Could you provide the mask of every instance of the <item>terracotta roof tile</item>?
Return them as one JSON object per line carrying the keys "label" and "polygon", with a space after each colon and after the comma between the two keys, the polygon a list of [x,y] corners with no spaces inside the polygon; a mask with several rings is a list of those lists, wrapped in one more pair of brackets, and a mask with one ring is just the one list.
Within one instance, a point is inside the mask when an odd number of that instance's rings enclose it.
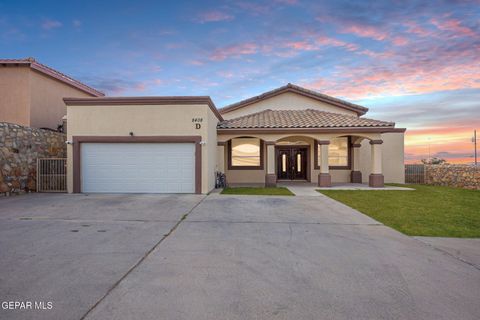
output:
{"label": "terracotta roof tile", "polygon": [[223,129],[269,128],[326,128],[349,127],[394,127],[395,123],[382,121],[335,113],[320,111],[311,109],[299,110],[272,110],[268,109],[263,111],[224,121],[218,124],[218,128]]}
{"label": "terracotta roof tile", "polygon": [[65,83],[78,89],[88,93],[95,97],[104,96],[105,94],[91,87],[60,72],[36,61],[35,59],[31,58],[24,59],[0,59],[0,65],[26,66],[38,71]]}

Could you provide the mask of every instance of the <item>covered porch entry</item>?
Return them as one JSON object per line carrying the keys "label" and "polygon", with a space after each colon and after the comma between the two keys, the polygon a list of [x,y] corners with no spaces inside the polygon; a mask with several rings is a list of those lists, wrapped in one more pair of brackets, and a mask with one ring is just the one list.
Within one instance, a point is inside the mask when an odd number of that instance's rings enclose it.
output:
{"label": "covered porch entry", "polygon": [[315,183],[320,187],[331,187],[333,183],[350,183],[361,184],[364,178],[360,164],[360,150],[363,141],[368,141],[368,144],[364,143],[364,148],[369,144],[371,156],[370,163],[370,172],[365,172],[368,176],[369,187],[384,187],[384,181],[382,167],[382,141],[380,135],[368,137],[364,136],[343,134],[317,137],[303,135],[282,137],[273,142],[266,142],[266,185],[272,186],[284,182],[306,182]]}
{"label": "covered porch entry", "polygon": [[334,134],[321,134],[317,133],[288,135],[268,134],[260,135],[256,134],[224,136],[218,144],[219,165],[217,170],[226,173],[227,183],[234,185],[256,185],[275,186],[287,182],[296,182],[313,183],[319,187],[332,187],[339,183],[354,183],[358,184],[367,183],[371,187],[384,187],[382,160],[382,142],[380,134],[353,134],[340,133]]}

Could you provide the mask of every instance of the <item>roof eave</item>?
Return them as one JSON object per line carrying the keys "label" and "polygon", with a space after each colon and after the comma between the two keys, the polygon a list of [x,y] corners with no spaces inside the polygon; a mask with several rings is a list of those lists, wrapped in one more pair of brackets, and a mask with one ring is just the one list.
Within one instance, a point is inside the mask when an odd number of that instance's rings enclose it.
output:
{"label": "roof eave", "polygon": [[132,105],[196,105],[194,104],[203,105],[207,105],[220,122],[224,120],[212,100],[209,96],[144,96],[142,97],[105,97],[83,98],[63,98],[64,101],[67,106],[103,106],[107,105],[111,106]]}
{"label": "roof eave", "polygon": [[24,67],[28,67],[33,70],[38,72],[43,75],[59,81],[71,87],[84,92],[93,96],[94,97],[102,97],[106,95],[104,93],[93,88],[60,72],[42,64],[36,61],[32,57],[27,59],[0,59],[0,65],[7,66]]}
{"label": "roof eave", "polygon": [[64,79],[60,76],[50,72],[43,70],[43,68],[34,63],[30,63],[29,67],[33,70],[38,72],[43,75],[59,81],[65,84],[78,90],[82,91],[91,95],[94,97],[103,97],[106,95],[102,92],[92,88],[85,85],[81,85],[73,82],[66,79]]}
{"label": "roof eave", "polygon": [[217,128],[217,133],[226,134],[241,134],[248,133],[253,134],[270,133],[274,134],[279,133],[290,133],[294,134],[303,133],[339,133],[337,132],[353,133],[402,133],[406,131],[406,128],[382,127],[327,127],[323,128]]}

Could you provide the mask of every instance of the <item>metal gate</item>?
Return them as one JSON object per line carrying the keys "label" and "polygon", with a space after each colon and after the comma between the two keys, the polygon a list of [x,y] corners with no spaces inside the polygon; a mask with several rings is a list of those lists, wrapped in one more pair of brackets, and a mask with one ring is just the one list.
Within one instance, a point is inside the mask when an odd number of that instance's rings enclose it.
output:
{"label": "metal gate", "polygon": [[38,158],[37,161],[37,192],[67,192],[66,173],[66,158]]}

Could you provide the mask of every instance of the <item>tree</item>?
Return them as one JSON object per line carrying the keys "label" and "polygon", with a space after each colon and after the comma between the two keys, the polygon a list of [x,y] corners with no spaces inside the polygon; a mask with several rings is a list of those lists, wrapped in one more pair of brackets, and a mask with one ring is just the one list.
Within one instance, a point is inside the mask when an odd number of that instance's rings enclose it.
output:
{"label": "tree", "polygon": [[423,159],[420,161],[424,164],[434,165],[445,164],[447,163],[445,159],[438,158],[436,157],[432,157],[434,158],[427,159]]}

